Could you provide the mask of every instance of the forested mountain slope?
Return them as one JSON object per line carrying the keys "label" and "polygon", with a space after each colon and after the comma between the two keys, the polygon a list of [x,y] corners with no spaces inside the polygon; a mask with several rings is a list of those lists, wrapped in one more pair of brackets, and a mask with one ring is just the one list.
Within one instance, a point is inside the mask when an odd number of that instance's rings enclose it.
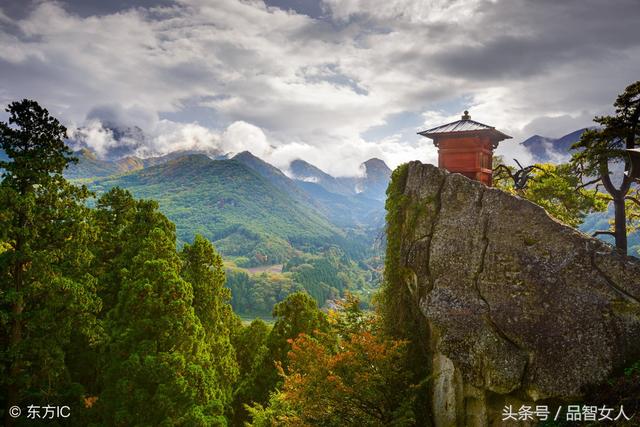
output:
{"label": "forested mountain slope", "polygon": [[313,199],[305,192],[299,188],[295,181],[285,175],[281,170],[259,158],[248,151],[243,151],[232,158],[240,162],[270,182],[273,186],[286,193],[290,196],[300,201],[313,204]]}
{"label": "forested mountain slope", "polygon": [[[323,172],[319,169],[301,160],[297,160],[291,163],[301,167],[305,167],[307,171],[314,171],[316,178],[298,179],[291,179],[278,169],[247,151],[233,157],[253,170],[278,188],[297,200],[310,205],[311,209],[316,209],[332,223],[340,227],[350,228],[355,227],[372,228],[379,228],[383,226],[384,214],[384,204],[381,200],[368,197],[364,194],[344,194],[347,187],[336,187],[338,180]],[[376,174],[376,182],[386,188],[389,179],[383,180]],[[338,192],[330,191],[337,188]],[[389,168],[382,162],[385,168]],[[355,183],[351,185],[355,189]]]}
{"label": "forested mountain slope", "polygon": [[157,200],[163,212],[176,224],[179,242],[189,242],[198,233],[213,241],[224,256],[235,257],[240,265],[254,265],[281,262],[291,257],[297,250],[314,250],[330,244],[344,242],[344,233],[317,212],[279,189],[237,160],[212,160],[204,155],[188,155],[171,161],[121,176],[94,180],[89,186],[100,193],[116,186],[130,190],[137,197]]}

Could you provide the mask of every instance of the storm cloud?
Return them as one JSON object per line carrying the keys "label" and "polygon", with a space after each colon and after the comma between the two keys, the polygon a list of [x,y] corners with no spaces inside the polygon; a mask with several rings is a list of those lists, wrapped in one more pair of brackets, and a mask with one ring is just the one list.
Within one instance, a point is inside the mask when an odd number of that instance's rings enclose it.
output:
{"label": "storm cloud", "polygon": [[357,174],[359,163],[375,155],[394,165],[412,159],[435,161],[435,151],[430,142],[415,135],[416,131],[458,118],[462,110],[469,109],[474,119],[493,125],[516,137],[500,146],[501,153],[527,161],[527,152],[516,143],[533,134],[555,137],[592,124],[591,117],[610,111],[614,98],[628,84],[640,78],[640,40],[637,36],[640,3],[636,0],[537,0],[413,0],[284,0],[254,1],[224,0],[136,1],[39,1],[7,0],[0,5],[0,103],[26,97],[38,100],[73,129],[91,128],[105,147],[112,143],[99,129],[106,122],[141,128],[145,133],[144,146],[134,148],[144,155],[162,154],[181,147],[200,147],[234,152],[248,149],[281,167],[298,156],[336,175]]}

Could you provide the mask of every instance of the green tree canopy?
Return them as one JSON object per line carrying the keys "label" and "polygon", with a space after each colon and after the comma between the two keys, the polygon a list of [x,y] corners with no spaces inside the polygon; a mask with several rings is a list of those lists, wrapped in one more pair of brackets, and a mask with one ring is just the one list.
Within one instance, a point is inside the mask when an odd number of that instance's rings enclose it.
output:
{"label": "green tree canopy", "polygon": [[602,211],[606,209],[608,201],[607,197],[596,189],[588,188],[584,186],[580,175],[571,164],[545,164],[535,164],[525,188],[516,189],[512,178],[514,169],[503,165],[497,168],[493,178],[493,183],[495,187],[529,200],[543,207],[552,216],[569,225],[576,227],[582,223],[587,214],[596,211]]}
{"label": "green tree canopy", "polygon": [[[258,364],[254,358],[255,368],[253,373],[247,375],[236,398],[235,407],[241,408],[243,404],[249,404],[253,402],[260,404],[267,403],[270,393],[277,389],[283,380],[277,371],[276,364],[286,370],[288,361],[287,355],[291,348],[291,341],[301,334],[311,335],[328,331],[329,326],[327,315],[319,309],[315,300],[306,293],[297,292],[290,295],[284,300],[276,305],[273,310],[273,316],[277,319],[266,341],[266,351]],[[255,350],[254,356],[262,353],[265,349],[260,348]],[[253,327],[260,329],[259,323]]]}
{"label": "green tree canopy", "polygon": [[216,356],[206,338],[206,332],[193,307],[193,287],[179,275],[181,262],[175,250],[175,236],[167,234],[158,227],[150,232],[125,273],[116,305],[108,316],[109,343],[102,381],[104,389],[98,401],[102,421],[109,425],[224,425],[223,406],[216,368]]}
{"label": "green tree canopy", "polygon": [[217,380],[222,394],[220,397],[225,404],[230,403],[232,398],[232,387],[238,375],[238,368],[234,349],[231,344],[230,336],[237,323],[235,314],[230,306],[231,292],[225,286],[225,275],[222,259],[210,242],[200,235],[196,235],[194,243],[183,248],[182,255],[183,262],[182,277],[192,285],[194,296],[193,304],[195,312],[204,328],[207,342],[216,361]]}
{"label": "green tree canopy", "polygon": [[6,185],[16,189],[23,195],[35,185],[44,184],[52,179],[58,179],[69,163],[77,161],[72,155],[72,151],[65,145],[66,129],[57,119],[49,115],[48,111],[33,100],[25,99],[21,101],[11,103],[6,110],[10,115],[8,123],[0,122],[0,147],[11,161],[0,161],[0,168],[4,169],[3,176]]}
{"label": "green tree canopy", "polygon": [[[240,374],[234,390],[233,415],[233,425],[242,425],[249,415],[244,405],[255,400],[254,393],[255,385],[257,381],[257,376],[261,374],[263,365],[269,353],[267,342],[270,330],[267,324],[260,319],[256,319],[246,326],[240,328],[233,337],[233,343],[235,350]],[[271,368],[275,370],[275,365]]]}
{"label": "green tree canopy", "polygon": [[[66,360],[73,334],[84,334],[90,343],[95,330],[95,314],[101,307],[95,292],[96,281],[88,267],[91,260],[91,253],[88,246],[96,235],[85,202],[89,194],[86,188],[71,185],[60,175],[71,159],[69,150],[64,144],[66,129],[35,101],[23,100],[9,105],[6,111],[10,114],[9,123],[0,123],[0,146],[10,159],[0,163],[3,179],[0,185],[0,238],[5,249],[0,254],[0,385],[3,390],[1,400],[5,407],[22,404],[27,401],[32,404],[46,403],[80,404],[82,388],[71,380]],[[7,424],[13,422],[5,412]]]}

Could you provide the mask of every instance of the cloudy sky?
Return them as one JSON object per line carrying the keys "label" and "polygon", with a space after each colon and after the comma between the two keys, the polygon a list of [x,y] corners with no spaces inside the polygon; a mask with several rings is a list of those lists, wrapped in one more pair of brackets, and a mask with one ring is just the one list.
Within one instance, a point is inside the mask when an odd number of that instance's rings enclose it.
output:
{"label": "cloudy sky", "polygon": [[517,143],[536,133],[554,138],[591,124],[592,116],[609,112],[616,95],[640,76],[640,0],[262,0],[71,0],[51,1],[3,0],[0,4],[0,104],[27,97],[38,100],[101,155],[110,154],[116,141],[103,124],[140,127],[147,137],[129,148],[140,155],[161,154],[178,149],[201,148],[233,153],[246,149],[283,168],[294,158],[302,158],[336,175],[356,174],[359,162],[378,156],[393,166],[412,159],[434,162],[436,153],[430,141],[415,135],[418,130],[455,120],[468,108],[473,119],[495,126],[515,138],[501,144],[500,153],[528,162],[529,157]]}

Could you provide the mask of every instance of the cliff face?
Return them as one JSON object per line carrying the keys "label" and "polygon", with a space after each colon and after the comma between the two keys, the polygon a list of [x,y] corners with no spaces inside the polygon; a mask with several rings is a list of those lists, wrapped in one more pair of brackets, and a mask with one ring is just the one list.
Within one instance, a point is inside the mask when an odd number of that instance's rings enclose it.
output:
{"label": "cliff face", "polygon": [[432,411],[436,425],[500,425],[504,406],[566,401],[580,397],[583,386],[600,383],[616,370],[640,356],[640,264],[638,260],[613,253],[611,247],[552,219],[539,206],[455,174],[450,174],[433,166],[413,162],[396,172],[389,192],[389,265],[400,274],[388,275],[387,293],[406,293],[405,299],[418,307],[426,327],[425,343],[432,373]]}

